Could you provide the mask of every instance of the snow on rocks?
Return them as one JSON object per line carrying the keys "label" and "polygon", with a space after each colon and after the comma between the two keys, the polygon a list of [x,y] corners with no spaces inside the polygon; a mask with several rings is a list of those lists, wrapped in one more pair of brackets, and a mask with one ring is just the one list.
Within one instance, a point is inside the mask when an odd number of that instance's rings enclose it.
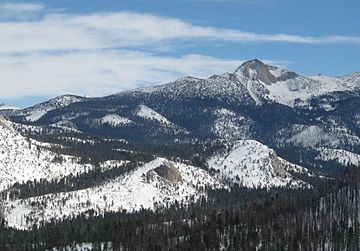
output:
{"label": "snow on rocks", "polygon": [[293,177],[292,173],[299,173],[308,174],[307,169],[290,163],[276,155],[276,152],[259,142],[252,140],[241,140],[235,142],[232,146],[228,146],[225,152],[219,153],[210,158],[207,163],[209,167],[219,172],[220,176],[232,182],[251,188],[258,188],[285,187],[294,188],[309,187],[309,184]]}

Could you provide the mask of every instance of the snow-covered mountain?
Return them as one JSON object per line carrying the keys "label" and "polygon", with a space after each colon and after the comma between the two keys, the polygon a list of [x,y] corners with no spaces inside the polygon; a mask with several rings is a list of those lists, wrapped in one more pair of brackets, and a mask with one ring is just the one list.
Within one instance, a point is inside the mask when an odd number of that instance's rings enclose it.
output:
{"label": "snow-covered mountain", "polygon": [[33,122],[37,121],[50,111],[67,106],[73,103],[85,100],[85,98],[79,96],[71,95],[63,95],[42,103],[36,105],[23,110],[22,111],[26,119],[26,121]]}
{"label": "snow-covered mountain", "polygon": [[256,86],[257,92],[253,93],[257,99],[265,99],[293,107],[297,103],[301,103],[308,100],[310,98],[326,94],[327,93],[358,90],[360,86],[359,77],[358,73],[351,74],[340,77],[333,77],[321,75],[307,77],[303,75],[292,72],[282,68],[266,65],[257,59],[245,63],[236,70],[235,75],[239,78],[245,77],[242,82],[250,81],[252,86]]}
{"label": "snow-covered mountain", "polygon": [[[232,183],[237,183],[249,188],[262,187],[270,188],[275,187],[301,188],[310,187],[307,183],[293,176],[294,172],[309,175],[308,169],[290,163],[278,157],[274,151],[258,142],[251,140],[243,140],[230,145],[226,151],[214,155],[208,162],[209,170],[219,170],[211,175],[206,170],[187,164],[171,161],[164,158],[158,158],[116,178],[109,179],[105,182],[84,189],[67,192],[51,193],[24,199],[12,200],[5,200],[5,219],[10,226],[18,228],[27,228],[44,221],[48,222],[53,219],[60,219],[93,210],[98,214],[105,212],[122,210],[135,211],[143,208],[152,209],[166,207],[174,203],[187,203],[194,202],[207,195],[208,189],[230,188]],[[34,180],[51,180],[96,170],[95,166],[87,164],[80,164],[80,158],[56,154],[44,148],[47,144],[25,138],[12,128],[11,123],[1,117],[0,124],[0,141],[2,151],[0,157],[0,192],[15,183],[23,183]],[[110,170],[123,165],[129,161],[109,160],[99,164],[102,171]]]}
{"label": "snow-covered mountain", "polygon": [[[0,126],[0,184],[2,189],[16,182],[22,183],[30,180],[59,178],[89,171],[108,172],[102,183],[89,182],[84,189],[38,195],[24,200],[7,201],[7,218],[12,226],[25,227],[42,220],[48,221],[93,209],[98,213],[125,209],[130,211],[145,208],[153,209],[181,201],[188,203],[208,194],[206,188],[231,188],[235,184],[248,188],[286,188],[299,189],[311,187],[311,181],[330,170],[360,163],[360,93],[360,73],[355,73],[340,77],[331,77],[320,75],[308,77],[279,67],[267,65],[258,60],[251,60],[240,66],[235,72],[212,76],[206,79],[187,77],[160,86],[131,90],[100,98],[83,98],[75,96],[62,96],[41,104],[12,113],[3,113],[12,123],[1,117]],[[44,148],[55,146],[63,152],[80,154],[82,159],[64,154],[56,154]],[[119,173],[118,167],[125,163],[135,163],[132,169]],[[98,161],[93,165],[84,164],[84,160]]]}
{"label": "snow-covered mountain", "polygon": [[188,77],[160,86],[133,90],[117,94],[124,95],[140,93],[151,95],[155,95],[161,93],[167,93],[173,99],[177,99],[185,97],[199,98],[212,97],[220,100],[225,99],[232,102],[236,101],[244,104],[253,103],[260,105],[267,101],[275,102],[292,107],[297,104],[302,104],[311,98],[334,92],[349,91],[355,91],[360,89],[360,75],[358,72],[338,77],[332,77],[321,75],[308,77],[288,70],[283,68],[264,64],[264,63],[256,59],[245,62],[233,73],[227,73],[220,75],[215,75],[205,79]]}
{"label": "snow-covered mountain", "polygon": [[253,188],[290,187],[299,188],[309,187],[309,184],[298,179],[293,176],[294,173],[310,175],[309,171],[305,168],[291,163],[277,156],[276,152],[259,142],[252,140],[241,140],[235,142],[225,150],[211,157],[207,162],[209,167],[219,172],[221,177],[246,187]]}
{"label": "snow-covered mountain", "polygon": [[307,77],[285,69],[278,67],[267,65],[257,59],[246,62],[235,71],[234,75],[238,78],[241,83],[246,85],[248,91],[254,100],[259,104],[264,100],[268,100],[289,106],[293,106],[298,103],[302,103],[313,97],[319,96],[327,93],[343,91],[351,91],[358,90],[360,86],[359,83],[359,74],[356,73],[341,77],[331,77],[322,75]]}

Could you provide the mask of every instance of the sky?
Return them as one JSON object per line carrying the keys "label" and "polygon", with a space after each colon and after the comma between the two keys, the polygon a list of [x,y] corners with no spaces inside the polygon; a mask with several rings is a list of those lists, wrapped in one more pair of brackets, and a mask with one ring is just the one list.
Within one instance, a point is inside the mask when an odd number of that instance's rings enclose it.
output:
{"label": "sky", "polygon": [[127,1],[107,0],[58,0],[36,1],[0,1],[0,103],[21,107],[26,107],[53,97],[65,94],[74,94],[84,96],[103,96],[134,88],[162,84],[186,76],[205,77],[226,72],[232,72],[245,61],[256,58],[270,64],[286,68],[305,75],[321,74],[336,76],[360,70],[360,0],[305,0],[301,1],[289,0],[131,0]]}

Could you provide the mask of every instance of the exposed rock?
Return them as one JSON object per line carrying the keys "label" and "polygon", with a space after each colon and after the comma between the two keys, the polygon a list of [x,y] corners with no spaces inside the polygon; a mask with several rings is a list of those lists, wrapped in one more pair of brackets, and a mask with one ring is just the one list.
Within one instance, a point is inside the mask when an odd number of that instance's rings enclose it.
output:
{"label": "exposed rock", "polygon": [[287,173],[285,169],[284,165],[280,160],[277,155],[274,151],[271,151],[269,154],[271,160],[273,165],[273,169],[276,176],[278,176],[282,178],[286,178],[287,177]]}
{"label": "exposed rock", "polygon": [[175,166],[168,162],[163,162],[161,165],[154,169],[153,170],[155,173],[164,179],[168,181],[172,184],[177,184],[183,180],[179,171]]}
{"label": "exposed rock", "polygon": [[250,61],[248,61],[241,65],[237,71],[241,71],[243,75],[254,80],[256,79],[261,81],[266,84],[271,85],[272,83],[276,83],[277,79],[269,70],[266,65],[262,62],[256,59]]}

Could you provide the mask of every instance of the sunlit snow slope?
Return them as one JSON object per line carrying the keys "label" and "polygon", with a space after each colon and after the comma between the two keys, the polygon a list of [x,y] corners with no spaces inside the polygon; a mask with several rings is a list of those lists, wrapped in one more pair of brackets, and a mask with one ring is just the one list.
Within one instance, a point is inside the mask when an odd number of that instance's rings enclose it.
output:
{"label": "sunlit snow slope", "polygon": [[1,190],[16,182],[20,183],[33,180],[58,178],[87,171],[92,166],[77,163],[79,160],[75,157],[61,155],[61,161],[59,161],[59,155],[44,149],[25,138],[14,130],[9,122],[2,117],[0,117],[0,190]]}
{"label": "sunlit snow slope", "polygon": [[309,174],[307,169],[297,165],[290,163],[276,155],[275,151],[256,141],[252,140],[241,140],[236,142],[223,152],[217,154],[208,160],[208,166],[218,171],[222,177],[232,182],[237,183],[250,188],[291,187],[308,187],[309,185],[301,180],[294,177],[291,173],[296,173]]}

